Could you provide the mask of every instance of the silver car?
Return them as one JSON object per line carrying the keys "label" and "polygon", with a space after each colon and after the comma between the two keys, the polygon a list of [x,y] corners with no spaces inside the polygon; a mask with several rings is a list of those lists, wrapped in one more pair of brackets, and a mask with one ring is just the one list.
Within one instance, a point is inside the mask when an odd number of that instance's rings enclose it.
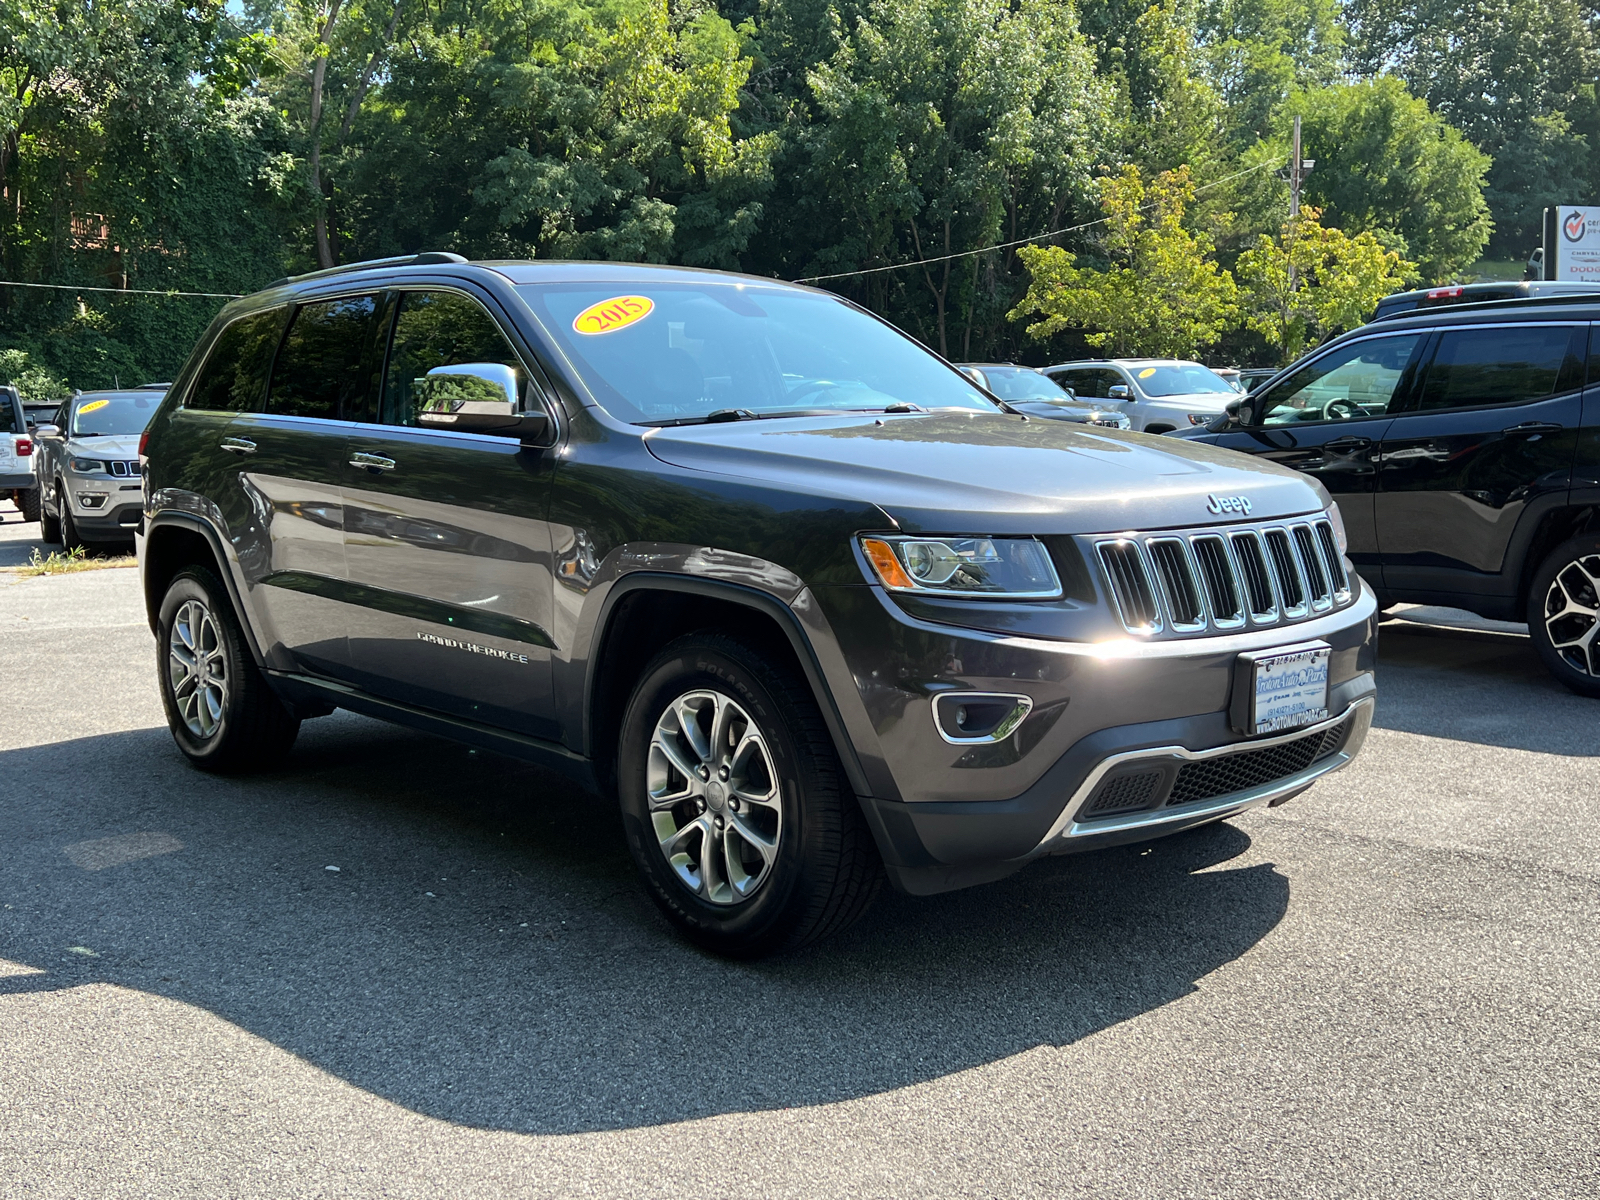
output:
{"label": "silver car", "polygon": [[1029,416],[1093,425],[1098,427],[1127,430],[1132,426],[1129,417],[1115,406],[1082,400],[1034,368],[1006,363],[1002,364],[962,364],[959,368],[964,374],[1015,409]]}
{"label": "silver car", "polygon": [[1076,361],[1043,368],[1043,373],[1063,387],[1071,388],[1078,397],[1103,399],[1128,414],[1134,430],[1155,434],[1205,425],[1225,412],[1228,402],[1239,399],[1239,392],[1213,370],[1197,362],[1174,359],[1130,358]]}
{"label": "silver car", "polygon": [[36,426],[36,466],[41,508],[41,538],[47,542],[59,542],[69,550],[90,544],[131,543],[142,515],[142,482],[138,448],[144,429],[162,401],[163,392],[140,390],[82,393],[62,403],[54,421]]}

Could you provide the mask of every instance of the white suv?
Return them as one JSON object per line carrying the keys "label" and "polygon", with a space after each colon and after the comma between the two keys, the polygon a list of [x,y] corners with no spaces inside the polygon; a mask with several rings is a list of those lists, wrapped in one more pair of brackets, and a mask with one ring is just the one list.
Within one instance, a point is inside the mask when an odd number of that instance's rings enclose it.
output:
{"label": "white suv", "polygon": [[38,521],[39,504],[34,472],[34,442],[27,425],[25,410],[15,386],[0,386],[0,497],[11,496],[26,521]]}
{"label": "white suv", "polygon": [[1042,368],[1043,373],[1063,387],[1071,388],[1080,399],[1098,399],[1120,406],[1129,416],[1133,430],[1156,434],[1206,424],[1224,412],[1229,402],[1240,398],[1240,392],[1210,368],[1196,362],[1170,359],[1129,358],[1070,362]]}

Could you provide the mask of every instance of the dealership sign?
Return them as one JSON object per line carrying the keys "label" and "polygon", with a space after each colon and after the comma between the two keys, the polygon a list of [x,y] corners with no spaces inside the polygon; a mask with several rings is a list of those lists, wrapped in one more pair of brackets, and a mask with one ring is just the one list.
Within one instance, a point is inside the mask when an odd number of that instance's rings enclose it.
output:
{"label": "dealership sign", "polygon": [[1558,229],[1555,278],[1600,284],[1600,207],[1568,206],[1556,211]]}

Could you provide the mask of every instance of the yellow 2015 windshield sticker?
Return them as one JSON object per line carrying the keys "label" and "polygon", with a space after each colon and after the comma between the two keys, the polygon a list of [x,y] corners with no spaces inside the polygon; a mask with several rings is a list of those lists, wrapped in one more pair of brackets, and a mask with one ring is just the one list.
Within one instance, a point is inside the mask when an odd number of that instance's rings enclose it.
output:
{"label": "yellow 2015 windshield sticker", "polygon": [[627,327],[645,318],[654,308],[653,301],[647,297],[635,295],[625,295],[611,298],[592,305],[579,313],[573,322],[573,330],[579,334],[592,335],[608,333]]}
{"label": "yellow 2015 windshield sticker", "polygon": [[78,409],[78,414],[80,415],[96,411],[109,405],[109,400],[105,399],[100,399],[85,404]]}
{"label": "yellow 2015 windshield sticker", "polygon": [[1148,367],[1138,373],[1138,378],[1143,379],[1148,378],[1156,373],[1156,367]]}

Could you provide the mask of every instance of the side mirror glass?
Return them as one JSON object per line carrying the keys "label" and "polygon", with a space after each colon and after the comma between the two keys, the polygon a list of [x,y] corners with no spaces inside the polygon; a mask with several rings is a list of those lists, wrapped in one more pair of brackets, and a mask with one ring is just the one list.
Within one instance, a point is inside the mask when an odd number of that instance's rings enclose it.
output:
{"label": "side mirror glass", "polygon": [[54,424],[46,423],[34,427],[34,432],[37,437],[59,437],[61,432],[58,426]]}
{"label": "side mirror glass", "polygon": [[973,367],[957,367],[958,371],[975,384],[985,390],[989,390],[987,379],[981,370]]}
{"label": "side mirror glass", "polygon": [[1063,385],[1057,385],[1062,387],[1062,389],[1070,399],[1077,400],[1077,394],[1074,388]]}
{"label": "side mirror glass", "polygon": [[517,371],[507,365],[496,363],[468,363],[435,367],[414,384],[417,422],[420,426],[512,437],[534,438],[543,434],[548,425],[548,417],[542,413],[519,412]]}
{"label": "side mirror glass", "polygon": [[1112,400],[1128,400],[1131,394],[1130,388],[1125,384],[1114,384],[1109,387],[1107,393],[1107,397]]}

